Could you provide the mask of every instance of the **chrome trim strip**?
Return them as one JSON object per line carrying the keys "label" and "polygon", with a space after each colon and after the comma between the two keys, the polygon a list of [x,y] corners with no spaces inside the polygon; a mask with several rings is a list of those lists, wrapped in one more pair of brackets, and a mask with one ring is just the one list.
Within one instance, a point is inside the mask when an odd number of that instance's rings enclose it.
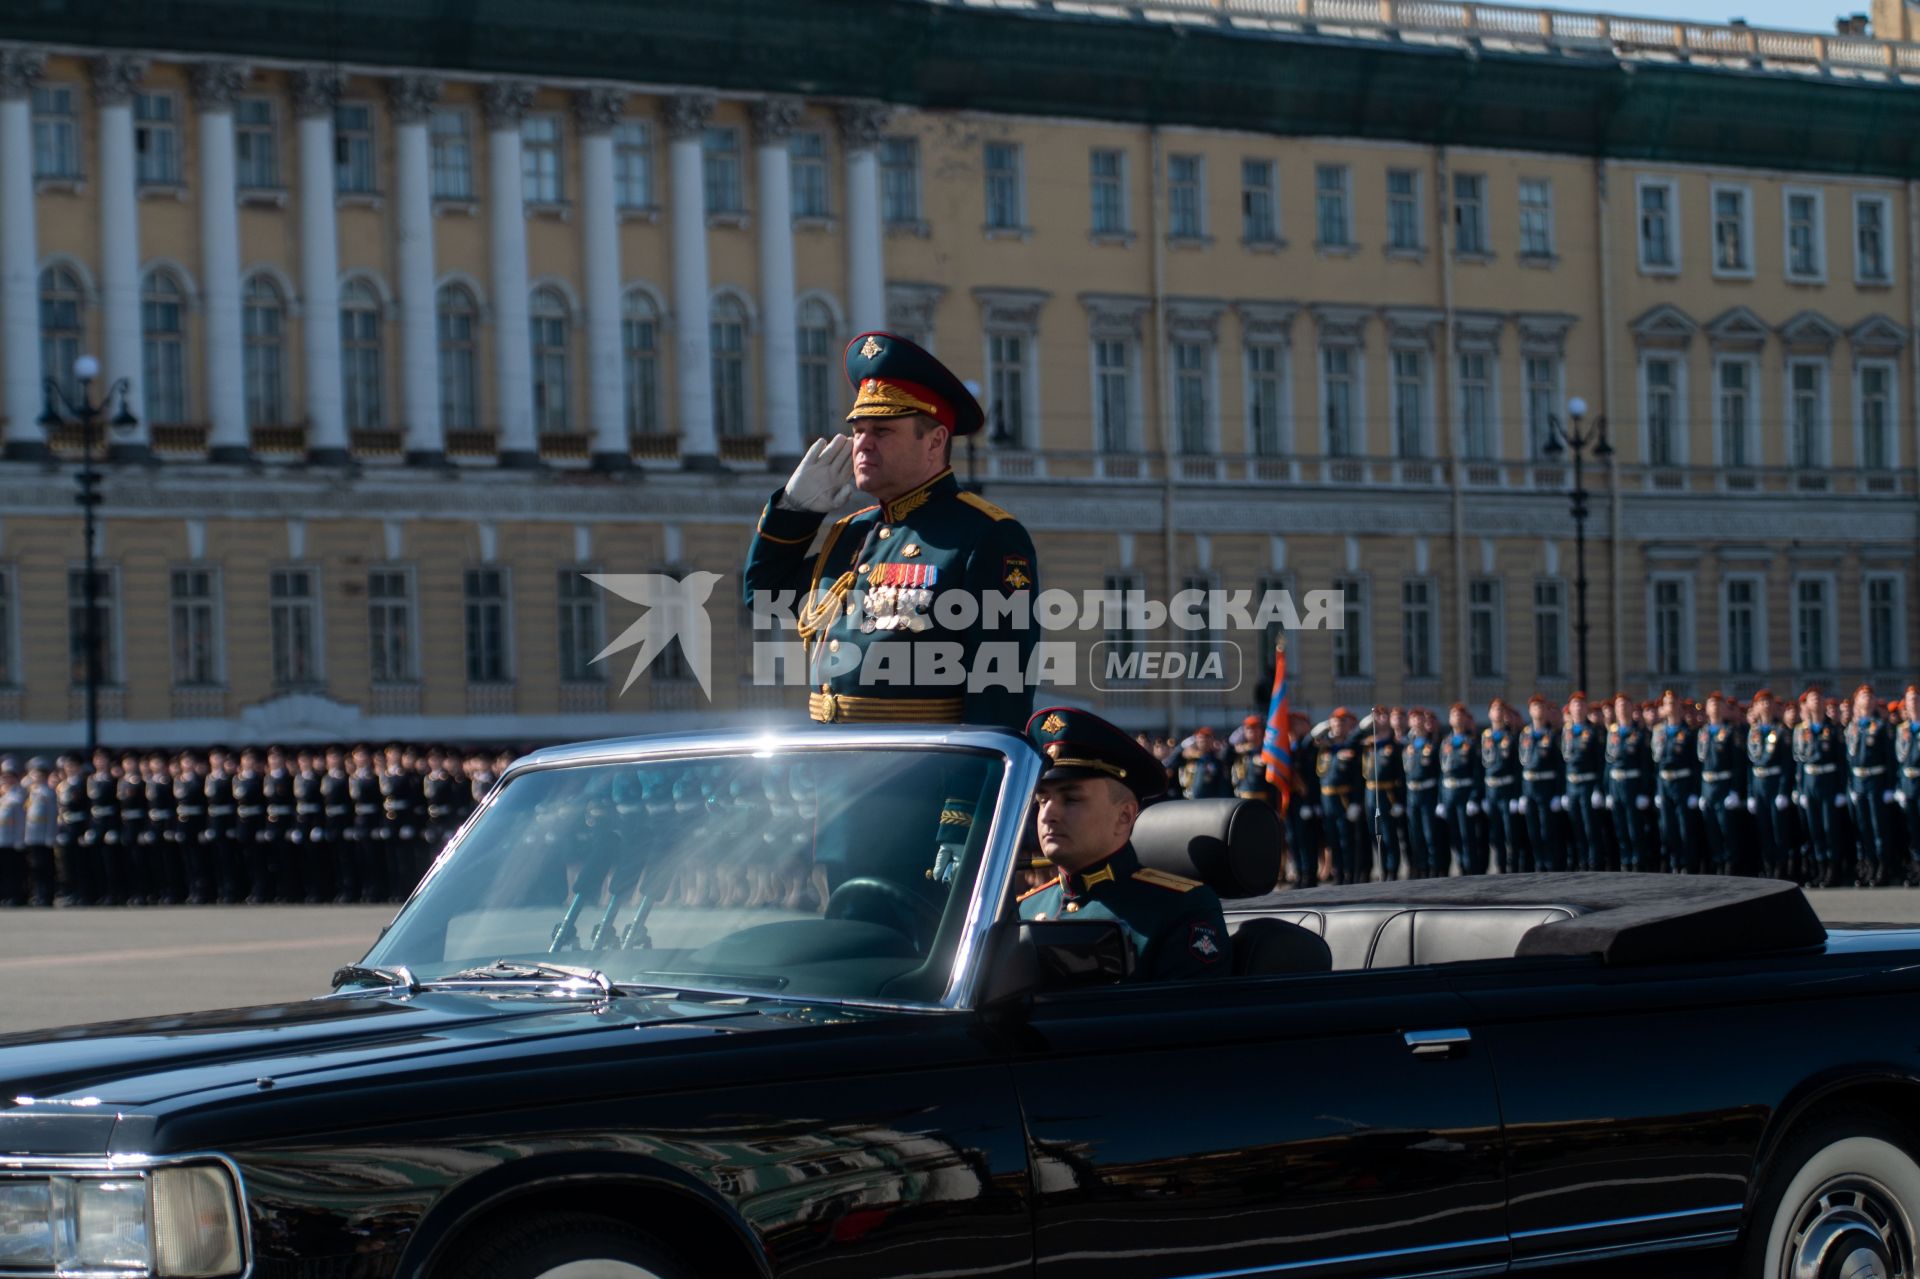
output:
{"label": "chrome trim strip", "polygon": [[[157,1156],[138,1153],[112,1154],[96,1157],[8,1155],[0,1156],[0,1177],[27,1176],[41,1173],[120,1174],[138,1173],[142,1175],[161,1168],[184,1165],[217,1164],[225,1168],[231,1178],[235,1195],[244,1268],[232,1279],[250,1279],[255,1269],[249,1202],[245,1177],[237,1163],[225,1154],[199,1152]],[[0,1275],[22,1274],[37,1279],[52,1279],[53,1271],[0,1271]],[[120,1279],[138,1279],[139,1272],[121,1271],[111,1272]],[[71,1272],[64,1272],[58,1279],[65,1279]]]}
{"label": "chrome trim strip", "polygon": [[1676,1252],[1728,1246],[1738,1241],[1739,1233],[1735,1228],[1687,1236],[1671,1237],[1561,1252],[1534,1254],[1513,1258],[1510,1269],[1515,1271],[1532,1270],[1604,1259],[1659,1253]]}
{"label": "chrome trim strip", "polygon": [[1580,1231],[1600,1230],[1616,1227],[1679,1220],[1716,1214],[1729,1214],[1737,1217],[1744,1209],[1744,1204],[1734,1203],[1703,1208],[1579,1223],[1569,1225],[1512,1232],[1511,1237],[1515,1241]]}
{"label": "chrome trim strip", "polygon": [[[1248,1279],[1252,1277],[1295,1273],[1304,1270],[1319,1269],[1403,1257],[1422,1256],[1471,1248],[1503,1245],[1509,1241],[1504,1236],[1353,1254],[1246,1268],[1186,1274],[1175,1279]],[[1507,1265],[1504,1261],[1428,1270],[1404,1272],[1401,1279],[1438,1279],[1442,1276],[1463,1276],[1504,1271]]]}

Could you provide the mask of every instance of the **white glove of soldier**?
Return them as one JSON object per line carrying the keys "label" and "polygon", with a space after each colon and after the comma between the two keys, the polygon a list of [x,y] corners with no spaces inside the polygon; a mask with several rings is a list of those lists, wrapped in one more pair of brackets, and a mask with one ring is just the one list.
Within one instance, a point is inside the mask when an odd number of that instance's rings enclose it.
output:
{"label": "white glove of soldier", "polygon": [[1882,792],[1881,799],[1883,803],[1894,803],[1896,798],[1896,793],[1890,789]]}
{"label": "white glove of soldier", "polygon": [[1844,808],[1848,806],[1848,798],[1845,794],[1835,795],[1834,802],[1835,808]]}
{"label": "white glove of soldier", "polygon": [[1436,817],[1442,818],[1446,818],[1446,807],[1444,803],[1436,803],[1434,810]]}
{"label": "white glove of soldier", "polygon": [[1758,799],[1754,797],[1749,797],[1746,801],[1746,808],[1749,813],[1757,815],[1760,810],[1760,805]]}
{"label": "white glove of soldier", "polygon": [[1643,794],[1635,797],[1634,803],[1636,809],[1643,811],[1649,808],[1649,797]]}
{"label": "white glove of soldier", "polygon": [[1404,805],[1396,803],[1390,806],[1390,815],[1396,818],[1403,816],[1407,810]]}
{"label": "white glove of soldier", "polygon": [[1472,800],[1468,800],[1465,806],[1467,814],[1470,817],[1479,815],[1480,811],[1480,806],[1477,801]]}
{"label": "white glove of soldier", "polygon": [[1729,792],[1724,801],[1724,806],[1728,811],[1736,810],[1741,806],[1741,802],[1738,796]]}
{"label": "white glove of soldier", "polygon": [[[1797,803],[1803,808],[1809,808],[1808,798],[1803,794],[1797,794],[1794,798]],[[1785,808],[1784,798],[1776,801],[1778,807]]]}
{"label": "white glove of soldier", "polygon": [[823,514],[834,509],[847,500],[852,491],[852,439],[845,435],[836,435],[828,439],[815,439],[799,462],[784,486],[781,501],[785,508]]}
{"label": "white glove of soldier", "polygon": [[1357,822],[1361,820],[1362,814],[1362,807],[1358,804],[1349,804],[1346,810],[1347,819],[1351,822]]}
{"label": "white glove of soldier", "polygon": [[[1653,798],[1653,803],[1656,808],[1664,808],[1664,797],[1657,794]],[[1640,807],[1644,807],[1643,803]]]}
{"label": "white glove of soldier", "polygon": [[1528,803],[1527,797],[1523,796],[1513,801],[1513,811],[1517,813],[1524,813],[1527,811]]}
{"label": "white glove of soldier", "polygon": [[1903,791],[1893,791],[1893,802],[1904,808],[1908,806],[1909,801],[1907,792]]}
{"label": "white glove of soldier", "polygon": [[1549,811],[1554,812],[1564,811],[1565,807],[1565,802],[1563,796],[1551,796],[1549,802]]}
{"label": "white glove of soldier", "polygon": [[1686,807],[1689,809],[1695,809],[1699,807],[1699,797],[1690,795],[1686,797]]}
{"label": "white glove of soldier", "polygon": [[[1593,797],[1593,808],[1598,809],[1603,808],[1603,803],[1602,796],[1596,791]],[[1608,795],[1604,797],[1604,807],[1608,810],[1612,810],[1615,806],[1614,796]]]}

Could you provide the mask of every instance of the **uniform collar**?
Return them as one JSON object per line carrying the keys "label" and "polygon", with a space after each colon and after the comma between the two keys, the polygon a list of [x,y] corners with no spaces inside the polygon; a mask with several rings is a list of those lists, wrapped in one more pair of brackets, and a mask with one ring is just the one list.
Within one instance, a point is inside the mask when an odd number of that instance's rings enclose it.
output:
{"label": "uniform collar", "polygon": [[1130,842],[1113,853],[1079,872],[1062,872],[1060,879],[1066,899],[1072,901],[1084,899],[1096,888],[1129,880],[1140,865]]}
{"label": "uniform collar", "polygon": [[958,491],[959,486],[951,468],[947,467],[916,488],[892,500],[882,504],[882,520],[887,523],[897,523],[935,497],[946,496]]}

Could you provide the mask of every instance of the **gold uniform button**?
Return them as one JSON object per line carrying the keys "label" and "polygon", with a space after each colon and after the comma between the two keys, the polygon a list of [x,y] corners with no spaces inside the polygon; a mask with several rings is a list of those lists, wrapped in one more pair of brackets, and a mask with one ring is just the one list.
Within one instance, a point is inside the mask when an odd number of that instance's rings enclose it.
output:
{"label": "gold uniform button", "polygon": [[865,563],[863,563],[857,566],[857,572],[864,574],[868,572],[871,566]]}
{"label": "gold uniform button", "polygon": [[834,639],[829,642],[829,652],[838,653],[840,646],[840,640]]}
{"label": "gold uniform button", "polygon": [[891,534],[891,529],[882,527],[879,531],[878,535],[880,539],[884,540],[889,538]]}
{"label": "gold uniform button", "polygon": [[1080,908],[1079,903],[1075,902],[1066,903],[1065,910],[1070,913],[1077,912]]}

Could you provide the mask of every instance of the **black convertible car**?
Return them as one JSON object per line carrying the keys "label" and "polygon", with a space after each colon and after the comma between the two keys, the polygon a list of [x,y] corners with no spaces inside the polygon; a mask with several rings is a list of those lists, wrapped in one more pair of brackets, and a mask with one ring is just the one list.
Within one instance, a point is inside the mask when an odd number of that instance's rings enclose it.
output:
{"label": "black convertible car", "polygon": [[736,1276],[1036,1276],[1040,1279],[1485,1276],[1528,1270],[1727,1273],[1758,1279],[1914,1279],[1920,1174],[1920,933],[1824,929],[1792,884],[1631,876],[1515,876],[1276,893],[1279,831],[1271,811],[1232,801],[1170,801],[1143,813],[1134,841],[1145,865],[1205,880],[1227,900],[1233,975],[1184,985],[1131,982],[1125,936],[1111,922],[1018,922],[1012,901],[1034,872],[1022,840],[1038,758],[1021,739],[985,730],[848,729],[598,743],[541,752],[517,763],[363,961],[335,974],[335,992],[304,1003],[83,1027],[0,1040],[0,1276],[255,1276],[259,1279],[731,1279]]}

